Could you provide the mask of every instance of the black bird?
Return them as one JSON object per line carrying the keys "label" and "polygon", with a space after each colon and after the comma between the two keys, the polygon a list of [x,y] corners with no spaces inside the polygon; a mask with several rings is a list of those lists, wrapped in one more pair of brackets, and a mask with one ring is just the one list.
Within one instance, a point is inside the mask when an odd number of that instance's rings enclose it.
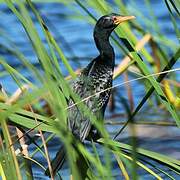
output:
{"label": "black bird", "polygon": [[[87,97],[97,93],[97,95],[92,97],[88,99],[85,103],[90,110],[98,119],[102,119],[104,117],[104,113],[109,99],[112,85],[112,80],[115,63],[115,56],[113,48],[110,43],[109,40],[112,31],[121,23],[128,20],[136,18],[133,16],[123,16],[113,13],[113,14],[102,16],[97,22],[94,29],[94,37],[95,43],[99,52],[99,56],[92,60],[89,65],[85,68],[83,70],[73,85],[73,91],[79,95],[81,99],[87,98]],[[73,107],[69,109],[68,116],[68,128],[72,131],[73,135],[77,138],[82,142],[91,134],[94,134],[94,128],[91,123],[88,117],[83,115],[77,106],[73,106]],[[53,176],[60,169],[64,162],[65,158],[65,149],[61,148],[56,155],[56,156],[52,162],[52,166]],[[70,106],[74,104],[73,100],[70,100],[68,104]],[[46,175],[49,175],[49,171],[47,168]],[[109,90],[103,91],[105,89]],[[104,91],[101,93],[98,92]]]}

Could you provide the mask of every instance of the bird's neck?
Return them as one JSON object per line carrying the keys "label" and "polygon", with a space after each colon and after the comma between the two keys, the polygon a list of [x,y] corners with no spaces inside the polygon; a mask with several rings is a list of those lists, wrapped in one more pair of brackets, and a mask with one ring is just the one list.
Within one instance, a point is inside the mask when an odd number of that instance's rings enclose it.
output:
{"label": "bird's neck", "polygon": [[94,37],[95,43],[100,53],[100,57],[101,57],[100,59],[105,63],[109,65],[114,66],[115,60],[114,61],[115,57],[114,50],[109,41],[109,36],[105,36],[100,34],[94,34]]}

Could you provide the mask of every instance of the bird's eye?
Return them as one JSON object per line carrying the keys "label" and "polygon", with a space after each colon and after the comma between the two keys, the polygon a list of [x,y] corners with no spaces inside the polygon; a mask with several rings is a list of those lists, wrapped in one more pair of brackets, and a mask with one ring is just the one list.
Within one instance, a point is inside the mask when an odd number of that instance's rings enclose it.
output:
{"label": "bird's eye", "polygon": [[103,22],[103,27],[106,28],[111,28],[115,25],[114,24],[111,18],[105,18]]}
{"label": "bird's eye", "polygon": [[118,20],[117,19],[114,15],[113,20],[114,21]]}

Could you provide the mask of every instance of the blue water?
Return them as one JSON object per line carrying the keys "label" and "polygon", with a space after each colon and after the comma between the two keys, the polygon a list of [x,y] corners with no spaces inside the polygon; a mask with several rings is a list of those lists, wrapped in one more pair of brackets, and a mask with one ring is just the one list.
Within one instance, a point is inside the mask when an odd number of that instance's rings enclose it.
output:
{"label": "blue water", "polygon": [[[74,17],[76,13],[71,9],[61,4],[50,3],[46,4],[37,4],[37,7],[44,19],[48,27],[58,43],[65,53],[71,64],[74,70],[85,66],[93,58],[97,56],[97,51],[92,37],[93,29],[93,25],[86,21],[80,20]],[[17,19],[5,5],[1,4],[0,7],[0,54],[8,63],[10,65],[14,67],[26,77],[34,82],[32,75],[26,69],[22,68],[19,60],[9,53],[5,47],[12,49],[15,47],[28,58],[31,63],[39,67],[38,61],[34,53],[27,36]],[[152,128],[148,126],[138,126],[137,130],[138,138],[138,145],[144,148],[169,155],[176,158],[180,158],[180,144],[178,140],[180,139],[180,132],[176,127],[158,127]],[[162,32],[177,45],[178,43],[172,24],[168,15],[168,12],[163,1],[156,1],[151,1],[152,7],[155,12],[155,16],[157,17],[160,30]],[[120,102],[119,93],[125,97],[126,88],[122,86],[116,89],[117,94],[115,95],[117,106],[114,112],[110,112],[108,108],[106,114],[106,120],[114,114],[123,113],[124,111]],[[135,82],[130,85],[133,87],[133,92],[135,104],[139,102],[145,93],[141,82]],[[0,81],[4,88],[11,93],[18,89],[16,84],[10,76],[0,77]],[[127,5],[133,14],[134,9],[138,9],[143,13],[144,17],[150,19],[150,16],[146,7],[142,1],[135,1],[133,6]],[[58,139],[56,137],[49,145],[51,159],[54,156],[59,146]],[[43,170],[33,164],[34,179],[45,179]],[[107,125],[108,130],[112,136],[117,132],[121,125],[111,126],[113,125]],[[129,133],[127,129],[118,139],[123,142],[129,142]],[[138,173],[141,179],[154,179],[154,178],[141,169]],[[144,27],[151,33],[156,34],[151,26],[147,28],[141,17],[137,16],[137,21],[141,22]],[[68,179],[68,168],[66,164],[61,172],[64,179]],[[123,56],[115,46],[116,56],[116,63],[118,64]],[[114,159],[113,163],[114,169],[114,175],[119,179],[120,173]],[[47,163],[38,153],[34,158],[43,165]],[[123,82],[123,76],[114,81],[114,85]],[[33,20],[38,30],[41,29],[33,16]],[[165,169],[169,173],[176,178],[179,178],[170,171]],[[77,6],[73,7],[86,16]],[[166,175],[161,174],[163,179],[168,179]],[[63,72],[66,77],[67,73],[64,67]],[[150,115],[149,120],[157,118]],[[173,51],[169,49],[169,55],[171,55]],[[179,62],[174,67],[180,67]],[[0,64],[0,71],[4,70]],[[30,147],[30,151],[33,151],[34,147]],[[124,116],[121,120],[127,120]],[[40,32],[39,30],[41,38],[44,38]],[[60,61],[60,66],[63,67],[63,65]],[[120,121],[118,117],[116,121]],[[8,36],[9,41],[6,40]],[[118,11],[118,8],[114,7]]]}

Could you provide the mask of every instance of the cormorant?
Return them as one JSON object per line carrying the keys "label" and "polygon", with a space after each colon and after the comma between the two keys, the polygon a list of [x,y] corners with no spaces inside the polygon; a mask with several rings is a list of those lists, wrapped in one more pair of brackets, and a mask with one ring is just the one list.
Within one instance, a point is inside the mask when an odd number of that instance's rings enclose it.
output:
{"label": "cormorant", "polygon": [[[85,101],[85,103],[90,110],[93,114],[102,119],[104,117],[104,113],[109,99],[112,85],[112,80],[115,63],[115,56],[113,48],[110,43],[109,40],[112,31],[121,23],[125,21],[130,20],[136,18],[133,16],[124,16],[113,13],[108,15],[102,16],[97,22],[94,29],[94,38],[96,46],[99,51],[99,55],[88,64],[86,68],[83,69],[81,73],[77,79],[73,84],[72,88],[75,93],[82,99],[87,98],[87,97],[97,93],[97,95],[92,97]],[[73,107],[69,109],[68,116],[68,126],[71,131],[76,138],[78,138],[82,143],[94,129],[88,117],[83,115],[77,106],[73,106]],[[52,166],[53,176],[60,169],[64,162],[65,158],[65,150],[63,147],[57,152],[56,156],[52,162]],[[70,106],[74,104],[73,100],[70,100],[68,104]],[[46,170],[46,175],[49,175],[49,169]],[[105,89],[109,89],[105,91]],[[102,93],[98,93],[102,91]]]}

